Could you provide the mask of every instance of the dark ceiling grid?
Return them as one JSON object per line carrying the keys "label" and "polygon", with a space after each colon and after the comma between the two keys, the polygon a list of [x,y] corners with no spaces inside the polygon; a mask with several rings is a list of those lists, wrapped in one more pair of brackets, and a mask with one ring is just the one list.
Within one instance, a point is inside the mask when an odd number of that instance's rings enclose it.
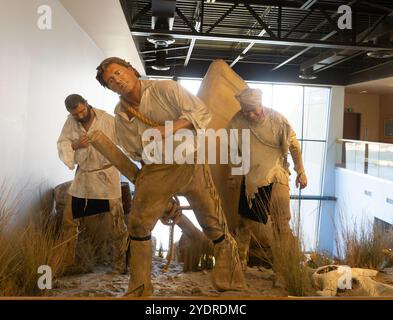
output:
{"label": "dark ceiling grid", "polygon": [[[364,54],[368,51],[382,49],[393,49],[393,44],[386,43],[363,42],[364,38],[359,40],[359,34],[370,33],[393,12],[393,1],[381,0],[267,0],[243,1],[217,0],[213,4],[199,0],[177,0],[173,30],[152,30],[152,19],[151,4],[153,0],[120,0],[133,37],[145,62],[147,75],[172,75],[174,71],[178,75],[196,77],[202,77],[212,59],[222,58],[230,64],[237,59],[233,67],[243,78],[255,80],[259,74],[266,78],[291,81],[298,80],[299,68],[316,58],[325,54],[329,59],[317,63],[314,68],[319,77],[317,83],[332,83],[343,84],[349,81],[351,74],[358,74],[363,69],[369,69],[381,65],[385,66],[389,60],[370,58]],[[150,68],[155,62],[155,51],[164,49],[157,48],[145,39],[152,34],[171,35],[177,42],[166,49],[168,66],[176,66],[166,72],[157,72]],[[337,28],[338,7],[343,4],[350,4],[354,13],[354,31],[343,31]],[[248,51],[242,56],[242,51],[249,46]],[[328,57],[329,52],[335,55],[334,59]]]}

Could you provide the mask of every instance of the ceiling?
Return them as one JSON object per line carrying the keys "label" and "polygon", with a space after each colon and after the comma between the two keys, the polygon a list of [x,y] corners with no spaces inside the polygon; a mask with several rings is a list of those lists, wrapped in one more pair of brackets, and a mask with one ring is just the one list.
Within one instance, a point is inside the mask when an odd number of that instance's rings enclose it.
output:
{"label": "ceiling", "polygon": [[382,95],[393,94],[393,77],[390,77],[386,78],[372,81],[364,82],[346,87],[346,92],[351,93],[360,94],[358,93],[367,94],[371,94]]}
{"label": "ceiling", "polygon": [[[145,66],[147,75],[155,75],[181,77],[203,77],[211,61],[218,58],[226,60],[240,76],[247,80],[318,83],[343,85],[387,77],[393,75],[393,58],[379,59],[368,57],[366,52],[382,50],[393,50],[393,0],[290,0],[226,1],[178,0],[171,7],[171,0],[120,0],[121,5],[132,35]],[[352,10],[352,30],[342,30],[337,27],[338,20],[342,15],[337,12],[340,5],[349,5]],[[171,36],[176,42],[167,48],[154,45],[146,40],[151,35]],[[166,57],[166,65],[172,67],[167,71],[157,71],[151,67],[157,64],[157,54],[160,50]],[[302,80],[298,77],[301,69],[318,76],[317,80]],[[172,27],[156,22],[154,30],[152,21],[170,20],[170,16],[174,18]]]}

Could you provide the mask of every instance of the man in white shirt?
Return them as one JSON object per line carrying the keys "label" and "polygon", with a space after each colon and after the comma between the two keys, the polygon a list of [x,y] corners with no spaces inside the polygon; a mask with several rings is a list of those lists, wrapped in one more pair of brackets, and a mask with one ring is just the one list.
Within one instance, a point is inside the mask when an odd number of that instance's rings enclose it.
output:
{"label": "man in white shirt", "polygon": [[[181,164],[173,163],[163,164],[151,163],[143,166],[135,184],[135,194],[129,219],[129,229],[131,241],[131,248],[129,293],[136,296],[147,296],[153,293],[151,281],[151,232],[157,221],[162,215],[171,197],[177,194],[185,196],[189,202],[205,234],[214,244],[214,254],[216,263],[212,273],[214,286],[220,291],[244,288],[245,284],[235,241],[229,232],[218,194],[214,185],[208,164]],[[121,146],[135,161],[141,161],[146,143],[141,137],[146,130],[153,127],[159,131],[164,138],[171,138],[165,136],[165,121],[172,121],[174,133],[183,128],[193,130],[206,128],[211,116],[205,104],[174,81],[157,81],[139,80],[140,75],[129,63],[119,58],[113,57],[103,61],[97,69],[97,80],[105,87],[119,94],[122,99],[115,109],[116,132]]]}
{"label": "man in white shirt", "polygon": [[[228,129],[250,130],[250,170],[244,178],[242,184],[239,206],[240,221],[237,237],[240,258],[242,262],[243,270],[247,268],[247,258],[251,234],[250,225],[252,220],[259,222],[266,223],[270,213],[273,229],[273,239],[292,239],[292,233],[289,223],[291,217],[290,206],[289,181],[289,166],[286,155],[290,152],[295,165],[296,176],[296,186],[302,189],[307,186],[307,179],[303,164],[300,146],[295,133],[286,118],[280,113],[262,105],[262,92],[258,89],[246,88],[236,97],[241,104],[241,109],[231,120],[228,125]],[[241,146],[241,135],[239,138]]]}
{"label": "man in white shirt", "polygon": [[65,262],[66,267],[72,266],[75,261],[75,250],[77,241],[78,227],[81,219],[101,221],[109,230],[113,257],[112,269],[114,273],[125,273],[125,254],[127,249],[128,235],[127,228],[124,221],[124,213],[122,205],[120,175],[117,169],[110,164],[108,160],[89,144],[88,134],[96,130],[100,130],[116,144],[114,117],[99,109],[91,107],[84,98],[76,94],[72,94],[67,97],[65,101],[66,110],[70,113],[63,127],[57,143],[59,157],[70,170],[77,168],[74,179],[69,190],[63,216],[63,229],[66,249]]}

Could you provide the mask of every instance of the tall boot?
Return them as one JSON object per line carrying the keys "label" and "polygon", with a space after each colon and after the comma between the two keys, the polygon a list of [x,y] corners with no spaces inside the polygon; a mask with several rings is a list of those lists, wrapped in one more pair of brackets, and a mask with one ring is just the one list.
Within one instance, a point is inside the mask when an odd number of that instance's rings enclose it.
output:
{"label": "tall boot", "polygon": [[128,290],[126,296],[133,296],[137,297],[146,296],[151,296],[153,293],[153,286],[151,281],[152,259],[152,244],[151,240],[139,241],[132,240],[130,245],[131,249],[130,260],[130,280]]}
{"label": "tall boot", "polygon": [[237,246],[235,241],[230,235],[226,235],[226,238],[214,246],[214,250],[215,264],[212,273],[212,279],[214,287],[219,291],[238,290],[242,290],[246,289],[246,285],[244,275],[242,270],[241,263],[239,258]]}

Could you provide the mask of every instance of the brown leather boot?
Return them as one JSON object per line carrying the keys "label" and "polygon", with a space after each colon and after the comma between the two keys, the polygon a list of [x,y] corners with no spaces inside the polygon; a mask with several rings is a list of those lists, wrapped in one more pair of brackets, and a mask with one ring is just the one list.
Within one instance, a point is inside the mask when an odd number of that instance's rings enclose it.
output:
{"label": "brown leather boot", "polygon": [[151,296],[153,293],[153,286],[151,281],[152,259],[152,244],[151,240],[139,241],[131,240],[131,251],[129,264],[130,268],[130,280],[128,290],[125,296],[132,296],[136,297],[147,296]]}
{"label": "brown leather boot", "polygon": [[230,236],[226,234],[226,239],[217,244],[215,244],[214,249],[215,265],[212,272],[212,279],[214,287],[219,291],[238,290],[243,290],[247,288],[242,268],[241,263],[239,258],[237,246],[235,240]]}

